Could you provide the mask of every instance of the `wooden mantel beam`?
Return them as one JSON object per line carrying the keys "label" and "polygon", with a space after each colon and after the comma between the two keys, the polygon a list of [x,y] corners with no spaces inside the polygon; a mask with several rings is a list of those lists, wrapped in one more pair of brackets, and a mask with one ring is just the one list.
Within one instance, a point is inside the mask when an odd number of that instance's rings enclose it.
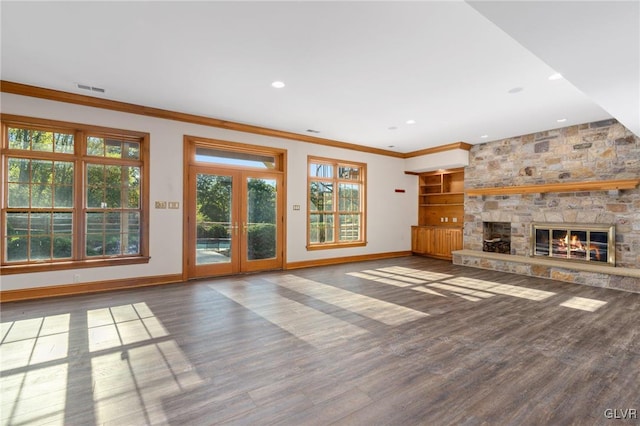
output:
{"label": "wooden mantel beam", "polygon": [[595,191],[608,191],[630,189],[636,188],[640,183],[640,179],[626,179],[624,180],[590,181],[584,182],[575,182],[517,186],[490,187],[465,189],[465,193],[470,196],[503,195],[538,194],[553,192],[572,192]]}

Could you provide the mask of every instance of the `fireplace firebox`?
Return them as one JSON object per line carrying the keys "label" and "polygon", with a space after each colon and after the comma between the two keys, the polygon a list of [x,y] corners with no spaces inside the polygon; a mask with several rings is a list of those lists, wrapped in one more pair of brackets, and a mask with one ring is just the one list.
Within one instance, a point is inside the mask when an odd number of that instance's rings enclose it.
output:
{"label": "fireplace firebox", "polygon": [[531,227],[531,256],[550,257],[556,259],[562,259],[574,261],[606,263],[615,266],[615,225],[558,223],[533,223]]}

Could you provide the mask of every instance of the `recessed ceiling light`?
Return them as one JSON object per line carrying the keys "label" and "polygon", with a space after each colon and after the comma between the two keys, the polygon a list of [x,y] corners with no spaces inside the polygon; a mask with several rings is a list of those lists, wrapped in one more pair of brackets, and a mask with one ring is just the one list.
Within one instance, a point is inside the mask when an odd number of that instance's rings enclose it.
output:
{"label": "recessed ceiling light", "polygon": [[281,88],[285,87],[285,83],[281,81],[275,81],[271,83],[272,87],[277,88]]}
{"label": "recessed ceiling light", "polygon": [[525,89],[521,87],[515,87],[509,90],[508,91],[509,94],[513,94],[521,92]]}
{"label": "recessed ceiling light", "polygon": [[482,135],[479,137],[484,139],[488,138],[488,136],[486,133],[485,135]]}
{"label": "recessed ceiling light", "polygon": [[406,121],[406,124],[410,124],[409,125],[417,123],[416,122],[416,121],[412,119],[410,119]]}
{"label": "recessed ceiling light", "polygon": [[563,78],[562,74],[558,73],[554,73],[548,77],[548,79],[554,81],[554,80],[558,80],[563,79]]}
{"label": "recessed ceiling light", "polygon": [[388,130],[395,130],[398,128],[395,126],[392,126],[388,127]]}
{"label": "recessed ceiling light", "polygon": [[320,133],[320,131],[312,129],[307,129],[306,132],[313,133]]}
{"label": "recessed ceiling light", "polygon": [[562,119],[558,119],[557,122],[560,123],[565,122],[568,120],[565,118],[560,118]]}
{"label": "recessed ceiling light", "polygon": [[388,145],[388,148],[393,148],[396,146],[394,145]]}

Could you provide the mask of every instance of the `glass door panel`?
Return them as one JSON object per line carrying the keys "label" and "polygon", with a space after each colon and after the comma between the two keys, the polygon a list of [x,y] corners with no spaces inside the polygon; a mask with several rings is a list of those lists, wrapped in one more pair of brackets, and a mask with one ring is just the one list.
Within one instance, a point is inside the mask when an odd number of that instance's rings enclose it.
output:
{"label": "glass door panel", "polygon": [[190,200],[189,207],[188,269],[190,278],[235,273],[239,266],[238,246],[239,242],[237,228],[239,211],[237,205],[240,193],[238,185],[241,181],[237,172],[221,171],[210,168],[198,167],[190,167],[189,184]]}
{"label": "glass door panel", "polygon": [[224,263],[231,263],[232,245],[231,236],[233,229],[232,214],[232,176],[211,175],[199,172],[196,176],[196,265]]}
{"label": "glass door panel", "polygon": [[243,255],[241,260],[243,270],[257,270],[281,267],[281,239],[279,238],[278,219],[281,215],[278,200],[278,191],[280,187],[280,176],[267,173],[259,174],[246,172],[244,178],[242,219],[243,233]]}

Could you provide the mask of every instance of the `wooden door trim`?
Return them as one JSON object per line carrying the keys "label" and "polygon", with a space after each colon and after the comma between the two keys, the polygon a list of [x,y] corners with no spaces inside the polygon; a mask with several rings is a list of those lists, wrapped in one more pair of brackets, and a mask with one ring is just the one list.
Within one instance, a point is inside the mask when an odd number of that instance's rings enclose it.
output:
{"label": "wooden door trim", "polygon": [[[285,269],[287,249],[287,209],[287,179],[288,153],[286,149],[241,143],[215,139],[184,135],[183,140],[183,214],[182,263],[182,280],[186,281],[194,277],[189,276],[188,254],[189,246],[189,210],[190,206],[189,191],[190,166],[204,165],[195,161],[195,155],[196,147],[209,147],[226,149],[231,151],[263,153],[273,155],[277,157],[276,166],[277,170],[263,170],[250,168],[242,169],[252,172],[266,172],[276,174],[280,174],[282,191],[278,198],[278,205],[281,209],[281,229],[278,235],[280,239],[281,268]],[[222,169],[225,167],[211,166]]]}

